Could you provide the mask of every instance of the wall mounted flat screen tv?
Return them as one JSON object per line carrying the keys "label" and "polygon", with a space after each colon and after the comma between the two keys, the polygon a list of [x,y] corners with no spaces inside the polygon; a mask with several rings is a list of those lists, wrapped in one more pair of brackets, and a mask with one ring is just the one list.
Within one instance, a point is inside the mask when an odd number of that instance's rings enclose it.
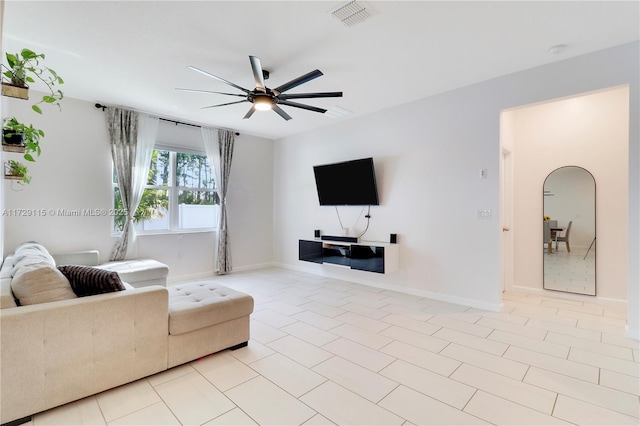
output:
{"label": "wall mounted flat screen tv", "polygon": [[314,172],[317,191],[320,205],[356,205],[360,206],[367,205],[379,205],[374,165],[372,157],[331,164],[314,166]]}

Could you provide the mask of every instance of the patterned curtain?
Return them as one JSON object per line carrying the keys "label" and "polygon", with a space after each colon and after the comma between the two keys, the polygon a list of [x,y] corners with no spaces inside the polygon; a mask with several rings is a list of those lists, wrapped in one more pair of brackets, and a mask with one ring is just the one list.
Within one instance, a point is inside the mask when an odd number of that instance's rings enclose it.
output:
{"label": "patterned curtain", "polygon": [[233,131],[208,128],[203,126],[201,130],[207,155],[215,176],[216,189],[220,202],[218,221],[216,264],[216,272],[219,274],[225,274],[231,272],[232,268],[230,243],[229,239],[227,223],[226,198],[233,153],[235,136]]}
{"label": "patterned curtain", "polygon": [[133,220],[134,214],[141,200],[148,177],[150,162],[156,139],[158,124],[158,118],[119,108],[108,107],[108,128],[110,136],[111,151],[123,207],[128,213],[120,238],[113,247],[110,260],[122,260],[129,254],[135,252],[135,243],[136,235]]}

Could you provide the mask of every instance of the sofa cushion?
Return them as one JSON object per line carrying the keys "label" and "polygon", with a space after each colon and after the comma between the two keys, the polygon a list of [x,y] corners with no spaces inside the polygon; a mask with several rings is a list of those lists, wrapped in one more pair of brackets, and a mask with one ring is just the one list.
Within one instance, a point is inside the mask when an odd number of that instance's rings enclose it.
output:
{"label": "sofa cushion", "polygon": [[254,303],[253,298],[249,295],[220,285],[210,281],[181,284],[169,287],[169,332],[172,336],[211,326],[216,324],[250,315],[253,311]]}
{"label": "sofa cushion", "polygon": [[125,288],[118,274],[114,272],[91,267],[75,265],[64,265],[57,267],[60,271],[69,281],[74,293],[79,297],[87,296],[125,290]]}
{"label": "sofa cushion", "polygon": [[161,285],[166,286],[166,280],[169,270],[167,265],[152,259],[128,259],[120,261],[111,261],[98,266],[101,269],[117,272],[120,276],[122,280],[131,284],[135,287],[146,285]]}
{"label": "sofa cushion", "polygon": [[77,296],[73,291],[67,278],[55,267],[46,262],[36,262],[23,265],[15,274],[11,282],[11,287],[13,294],[21,305],[28,305],[76,298]]}

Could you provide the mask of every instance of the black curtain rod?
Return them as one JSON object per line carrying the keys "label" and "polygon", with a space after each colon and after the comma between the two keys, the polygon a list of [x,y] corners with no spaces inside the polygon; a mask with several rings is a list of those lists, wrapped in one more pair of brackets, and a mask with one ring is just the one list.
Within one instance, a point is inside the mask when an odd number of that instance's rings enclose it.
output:
{"label": "black curtain rod", "polygon": [[[200,128],[203,126],[199,125],[188,123],[178,121],[159,117],[159,120],[175,123],[177,125],[179,124],[189,126]],[[99,103],[96,103],[95,106],[97,108],[102,109],[102,111],[105,111],[107,107]],[[240,136],[240,133],[236,132],[234,132],[236,136]]]}

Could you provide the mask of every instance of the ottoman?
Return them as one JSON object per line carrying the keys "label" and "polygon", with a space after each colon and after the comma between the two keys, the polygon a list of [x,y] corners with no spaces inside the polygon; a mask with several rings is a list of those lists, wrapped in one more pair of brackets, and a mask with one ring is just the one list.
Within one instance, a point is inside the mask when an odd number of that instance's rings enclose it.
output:
{"label": "ottoman", "polygon": [[168,366],[170,368],[228,348],[235,349],[246,346],[250,336],[249,324],[250,316],[254,307],[254,300],[250,295],[225,287],[213,281],[203,281],[184,284],[178,284],[168,287],[169,295],[169,333]]}

